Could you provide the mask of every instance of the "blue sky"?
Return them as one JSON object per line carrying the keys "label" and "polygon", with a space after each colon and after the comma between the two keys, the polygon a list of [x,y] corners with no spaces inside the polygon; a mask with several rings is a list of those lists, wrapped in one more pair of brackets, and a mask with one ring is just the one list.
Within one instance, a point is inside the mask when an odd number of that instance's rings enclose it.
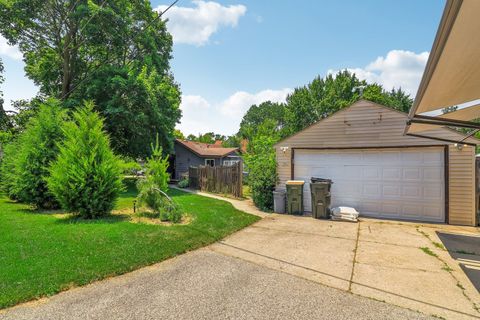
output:
{"label": "blue sky", "polygon": [[[346,68],[354,70],[361,78],[380,83],[389,88],[401,86],[414,95],[432,44],[444,5],[444,0],[384,0],[260,1],[193,1],[182,0],[165,15],[169,18],[168,27],[174,38],[174,58],[171,63],[176,80],[180,83],[183,97],[182,108],[184,116],[178,127],[187,134],[211,131],[226,134],[236,133],[242,116],[251,104],[267,100],[282,101],[293,88],[306,84],[316,76]],[[8,107],[10,99],[27,98],[35,94],[35,86],[24,77],[22,61],[15,48],[10,48],[0,37],[0,56],[4,61],[7,81],[2,87]],[[152,7],[161,9],[170,2],[163,0],[152,0]]]}

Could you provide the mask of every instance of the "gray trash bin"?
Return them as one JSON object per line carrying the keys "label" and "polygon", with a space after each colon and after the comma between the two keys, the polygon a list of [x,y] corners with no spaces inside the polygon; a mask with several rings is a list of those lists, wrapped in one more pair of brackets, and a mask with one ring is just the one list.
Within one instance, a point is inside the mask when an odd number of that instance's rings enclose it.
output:
{"label": "gray trash bin", "polygon": [[277,191],[273,191],[274,203],[274,212],[277,213],[284,214],[285,212],[286,192],[287,191],[279,190]]}

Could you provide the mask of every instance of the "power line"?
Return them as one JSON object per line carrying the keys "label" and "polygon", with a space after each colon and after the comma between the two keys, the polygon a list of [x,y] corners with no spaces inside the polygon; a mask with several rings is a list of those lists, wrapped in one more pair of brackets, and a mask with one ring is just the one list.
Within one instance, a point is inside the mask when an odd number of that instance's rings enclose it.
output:
{"label": "power line", "polygon": [[[99,64],[94,68],[90,74],[86,76],[82,79],[67,92],[61,97],[61,100],[63,100],[68,96],[75,90],[84,82],[88,79],[101,67],[106,64],[109,64],[115,60],[116,59],[110,59],[103,63]],[[157,14],[157,16],[148,23],[145,27],[138,31],[138,33],[131,39],[135,39],[140,33],[144,31],[160,18],[165,13],[179,1],[180,0],[176,0],[171,4],[163,11]],[[135,60],[133,59],[128,62],[127,61],[126,67],[127,66],[132,62]]]}
{"label": "power line", "polygon": [[68,17],[73,11],[81,0],[76,0],[74,4],[71,8],[66,14],[65,18],[63,20],[60,25],[61,26],[66,23],[66,22],[68,19]]}
{"label": "power line", "polygon": [[[81,34],[83,31],[97,14],[103,9],[103,7],[107,1],[108,0],[104,0],[101,4],[99,9],[89,18],[85,24],[78,32],[78,34]],[[62,55],[63,55],[70,45],[71,41],[71,39],[70,38],[69,43],[67,43],[62,53]],[[73,49],[79,48],[85,41],[85,37],[79,44],[75,45],[75,46]],[[77,4],[78,2],[80,0],[77,0]],[[66,23],[66,18],[65,21]]]}

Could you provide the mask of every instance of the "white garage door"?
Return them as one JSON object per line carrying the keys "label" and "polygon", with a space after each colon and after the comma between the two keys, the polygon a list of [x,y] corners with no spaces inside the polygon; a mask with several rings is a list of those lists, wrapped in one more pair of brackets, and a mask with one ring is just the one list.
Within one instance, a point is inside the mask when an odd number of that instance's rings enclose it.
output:
{"label": "white garage door", "polygon": [[311,177],[329,178],[333,180],[332,191],[332,206],[348,206],[356,208],[361,215],[388,218],[444,222],[445,197],[444,192],[444,157],[443,148],[429,148],[354,150],[330,151],[308,150],[295,150],[294,163],[295,180],[305,180],[304,195],[304,205],[306,211],[311,211],[311,200],[309,183]]}

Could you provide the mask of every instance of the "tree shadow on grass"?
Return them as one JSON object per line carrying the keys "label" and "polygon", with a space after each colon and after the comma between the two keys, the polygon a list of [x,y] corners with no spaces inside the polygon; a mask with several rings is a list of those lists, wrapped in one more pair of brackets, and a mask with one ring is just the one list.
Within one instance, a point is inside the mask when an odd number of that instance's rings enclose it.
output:
{"label": "tree shadow on grass", "polygon": [[109,224],[123,222],[131,220],[129,214],[113,214],[109,215],[103,217],[88,219],[75,215],[69,215],[66,217],[58,219],[55,223],[64,224]]}
{"label": "tree shadow on grass", "polygon": [[156,212],[142,210],[138,212],[135,214],[139,217],[142,217],[152,219],[160,219],[160,213]]}
{"label": "tree shadow on grass", "polygon": [[29,214],[42,215],[56,215],[65,214],[65,211],[61,209],[44,209],[36,208],[32,206],[29,206],[29,205],[16,202],[11,202],[14,204],[18,204],[23,205],[28,207],[21,208],[19,211],[23,213]]}
{"label": "tree shadow on grass", "polygon": [[[198,194],[190,192],[177,189],[173,188],[169,188],[168,192],[166,193],[171,197],[176,197],[191,196],[198,195]],[[186,189],[189,190],[191,189]]]}

